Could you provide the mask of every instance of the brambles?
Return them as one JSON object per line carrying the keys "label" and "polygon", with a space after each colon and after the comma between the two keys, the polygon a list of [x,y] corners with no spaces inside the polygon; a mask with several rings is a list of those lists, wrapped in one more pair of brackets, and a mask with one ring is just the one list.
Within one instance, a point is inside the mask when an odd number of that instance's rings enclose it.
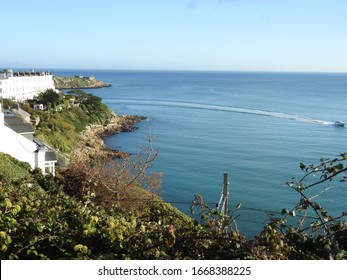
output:
{"label": "brambles", "polygon": [[325,193],[338,187],[332,184],[336,182],[345,183],[347,167],[343,164],[347,158],[347,154],[345,153],[336,158],[331,160],[322,158],[320,164],[307,166],[300,162],[300,168],[304,173],[303,177],[298,180],[294,180],[286,183],[286,186],[292,189],[299,194],[299,202],[291,209],[282,209],[282,217],[277,217],[271,216],[269,221],[262,232],[257,239],[259,243],[267,247],[269,254],[281,254],[281,258],[300,259],[344,259],[347,257],[346,250],[347,229],[346,212],[334,215],[330,213],[319,204],[318,198]]}
{"label": "brambles", "polygon": [[[194,220],[184,215],[154,194],[150,194],[141,187],[147,183],[156,189],[160,186],[160,181],[149,179],[148,168],[158,156],[151,147],[142,152],[138,159],[132,159],[126,155],[113,163],[99,159],[95,162],[73,164],[57,179],[41,177],[38,170],[31,171],[20,165],[16,165],[16,172],[22,171],[26,176],[18,176],[9,180],[2,177],[0,181],[0,259],[7,259],[346,259],[347,239],[346,212],[334,215],[322,207],[319,202],[320,196],[336,188],[335,181],[343,184],[346,180],[345,153],[335,160],[322,159],[319,165],[299,165],[305,174],[301,178],[287,183],[299,196],[298,203],[291,209],[283,209],[282,215],[271,215],[261,232],[253,240],[247,240],[240,234],[237,222],[237,212],[241,205],[231,210],[225,215],[205,204],[201,196],[197,195],[193,202],[193,208],[199,207],[201,221]],[[9,168],[13,167],[13,161],[5,162]]]}

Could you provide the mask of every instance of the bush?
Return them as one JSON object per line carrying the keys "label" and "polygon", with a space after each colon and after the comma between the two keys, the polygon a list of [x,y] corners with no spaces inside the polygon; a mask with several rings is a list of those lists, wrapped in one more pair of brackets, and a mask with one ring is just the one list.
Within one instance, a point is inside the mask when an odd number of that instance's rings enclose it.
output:
{"label": "bush", "polygon": [[[291,209],[285,209],[280,217],[271,216],[261,232],[252,240],[246,240],[238,231],[236,215],[240,205],[225,215],[205,204],[201,196],[197,195],[193,201],[194,208],[198,207],[201,215],[201,221],[194,221],[157,198],[150,201],[147,196],[142,198],[147,203],[131,208],[132,204],[123,204],[121,199],[108,202],[107,190],[113,194],[119,181],[125,179],[125,184],[129,186],[129,182],[139,185],[140,181],[135,182],[143,173],[124,172],[124,177],[113,176],[121,171],[106,165],[75,166],[75,172],[68,170],[65,175],[70,175],[57,180],[43,177],[39,171],[34,170],[30,178],[20,179],[16,183],[0,181],[0,259],[227,259],[346,259],[346,239],[347,227],[345,218],[346,213],[333,217],[316,202],[317,195],[306,195],[307,191],[337,179],[342,183],[346,181],[346,168],[343,164],[347,157],[344,153],[339,158],[332,160],[323,159],[319,165],[301,165],[304,175],[301,179],[290,182],[286,185],[299,194],[299,202]],[[316,214],[316,220],[307,224],[305,217],[309,210]],[[316,181],[308,180],[312,175],[320,175]],[[106,180],[102,182],[103,176],[111,171]],[[328,189],[323,187],[319,194],[323,194]],[[135,200],[141,200],[140,194]],[[104,195],[99,191],[104,188]]]}

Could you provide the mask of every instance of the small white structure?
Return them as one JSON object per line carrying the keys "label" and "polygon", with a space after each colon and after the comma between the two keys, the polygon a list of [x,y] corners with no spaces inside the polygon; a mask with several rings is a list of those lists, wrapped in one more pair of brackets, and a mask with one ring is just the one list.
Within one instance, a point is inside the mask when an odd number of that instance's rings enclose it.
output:
{"label": "small white structure", "polygon": [[54,84],[53,77],[51,73],[47,72],[37,72],[33,70],[26,72],[15,72],[10,69],[4,69],[0,74],[0,94],[4,98],[20,101],[29,99],[33,99],[37,94],[44,91],[48,89],[55,89]]}
{"label": "small white structure", "polygon": [[28,162],[32,168],[40,168],[43,174],[51,173],[53,176],[55,173],[55,164],[57,161],[55,157],[52,153],[48,151],[47,147],[42,143],[35,139],[31,140],[16,132],[10,128],[5,125],[4,116],[2,108],[2,104],[0,102],[0,152],[11,155],[13,157],[19,160],[19,161]]}
{"label": "small white structure", "polygon": [[43,111],[44,109],[44,105],[42,104],[34,104],[34,110],[39,110]]}

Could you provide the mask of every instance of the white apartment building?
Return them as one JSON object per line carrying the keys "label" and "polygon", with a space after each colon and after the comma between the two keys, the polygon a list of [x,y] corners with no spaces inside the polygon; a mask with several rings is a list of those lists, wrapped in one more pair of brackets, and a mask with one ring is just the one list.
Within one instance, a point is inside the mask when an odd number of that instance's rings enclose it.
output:
{"label": "white apartment building", "polygon": [[37,72],[33,70],[26,72],[15,72],[11,69],[7,69],[0,72],[0,97],[19,101],[23,101],[29,99],[33,99],[39,93],[44,91],[48,89],[55,89],[52,74],[48,72]]}

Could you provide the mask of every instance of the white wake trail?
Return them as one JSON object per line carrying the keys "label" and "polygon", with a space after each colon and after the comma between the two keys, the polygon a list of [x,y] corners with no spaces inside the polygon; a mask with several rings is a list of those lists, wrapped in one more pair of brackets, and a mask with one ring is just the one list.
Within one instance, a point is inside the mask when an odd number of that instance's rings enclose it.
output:
{"label": "white wake trail", "polygon": [[284,119],[293,120],[302,122],[315,123],[323,125],[333,125],[334,122],[325,121],[311,118],[299,115],[263,110],[259,109],[255,109],[236,107],[221,105],[215,105],[199,103],[195,103],[180,101],[149,100],[137,99],[103,99],[107,103],[116,103],[130,105],[153,106],[171,107],[182,108],[197,109],[219,111],[249,114],[279,118]]}

